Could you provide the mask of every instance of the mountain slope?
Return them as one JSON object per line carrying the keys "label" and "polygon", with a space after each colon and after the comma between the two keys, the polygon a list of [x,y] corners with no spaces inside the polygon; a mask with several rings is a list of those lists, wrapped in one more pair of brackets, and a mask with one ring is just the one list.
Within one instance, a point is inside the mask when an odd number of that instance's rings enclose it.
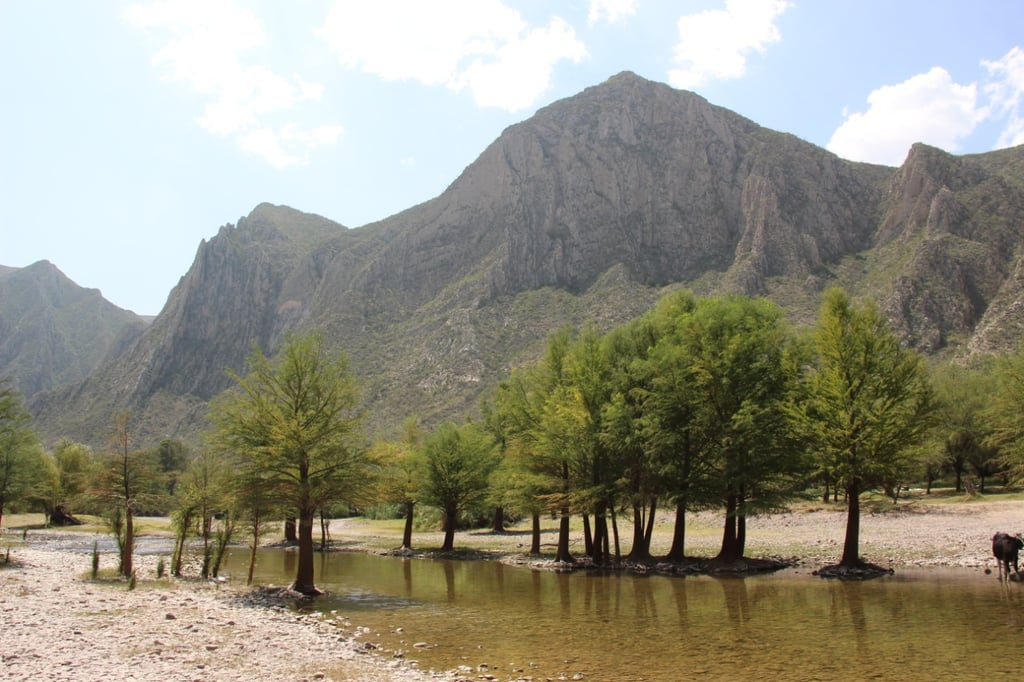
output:
{"label": "mountain slope", "polygon": [[287,330],[317,326],[347,352],[362,383],[371,431],[385,430],[414,413],[429,423],[471,410],[483,391],[513,367],[537,356],[548,334],[563,324],[595,323],[601,330],[642,313],[668,288],[768,295],[787,307],[796,322],[812,320],[823,287],[835,283],[878,300],[908,344],[930,352],[965,351],[988,319],[996,330],[1021,301],[1019,273],[1022,149],[958,158],[919,144],[900,169],[847,162],[798,138],[769,130],[701,98],[624,72],[507,129],[440,196],[379,222],[353,230],[285,207],[262,205],[200,246],[195,263],[172,294],[164,311],[142,338],[75,388],[42,396],[31,405],[48,436],[68,435],[96,444],[114,412],[128,408],[136,412],[138,438],[195,437],[208,399],[231,384],[224,369],[244,370],[244,358],[254,343],[271,352]]}
{"label": "mountain slope", "polygon": [[106,357],[120,355],[147,327],[143,319],[106,301],[98,290],[79,287],[52,264],[44,260],[22,268],[0,268],[0,376],[10,376],[17,387],[26,397],[60,386],[80,382],[99,366]]}

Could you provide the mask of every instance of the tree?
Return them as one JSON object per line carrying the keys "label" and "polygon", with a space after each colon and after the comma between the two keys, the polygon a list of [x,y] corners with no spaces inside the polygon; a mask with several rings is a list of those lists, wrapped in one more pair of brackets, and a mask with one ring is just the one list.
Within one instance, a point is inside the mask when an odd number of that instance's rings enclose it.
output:
{"label": "tree", "polygon": [[10,384],[10,379],[0,379],[0,526],[2,522],[4,510],[13,502],[17,501],[27,494],[44,474],[40,450],[37,437],[31,427],[31,418],[24,406],[20,395]]}
{"label": "tree", "polygon": [[230,468],[224,466],[219,457],[209,449],[203,449],[191,461],[178,483],[178,504],[174,516],[177,534],[177,541],[171,568],[172,575],[180,575],[182,548],[194,522],[198,523],[199,533],[203,543],[203,558],[200,575],[204,579],[216,574],[216,566],[219,556],[213,543],[217,516],[229,515],[234,503],[231,493],[231,481],[236,477]]}
{"label": "tree", "polygon": [[498,462],[495,443],[487,432],[472,422],[461,426],[446,422],[425,438],[420,453],[422,472],[420,498],[423,503],[437,508],[442,512],[444,537],[442,551],[451,552],[454,548],[454,537],[460,514],[488,499],[488,479]]}
{"label": "tree", "polygon": [[360,446],[357,387],[344,354],[329,352],[320,333],[287,336],[276,359],[267,358],[257,347],[248,357],[248,375],[231,374],[237,386],[216,399],[210,411],[214,426],[210,442],[232,459],[240,475],[261,480],[270,499],[295,513],[299,522],[299,557],[293,589],[307,595],[320,594],[314,583],[312,532],[318,510],[344,498],[368,480],[365,453]]}
{"label": "tree", "polygon": [[843,553],[838,569],[872,568],[859,557],[860,496],[867,489],[899,476],[894,473],[909,465],[904,455],[910,447],[920,442],[930,426],[934,399],[922,362],[915,353],[902,347],[874,306],[869,303],[854,305],[844,291],[833,288],[825,293],[814,338],[815,364],[807,369],[801,399],[794,403],[793,415],[821,459],[822,466],[846,492],[848,511]]}
{"label": "tree", "polygon": [[373,448],[372,457],[380,469],[378,499],[399,505],[403,513],[404,521],[402,549],[411,549],[415,507],[417,502],[419,486],[419,462],[416,457],[417,451],[421,448],[423,435],[418,420],[413,417],[405,420],[399,440],[379,443]]}
{"label": "tree", "polygon": [[712,434],[700,429],[697,417],[701,404],[690,356],[683,344],[684,321],[696,308],[696,301],[690,292],[678,292],[661,300],[648,316],[652,337],[648,356],[634,366],[633,371],[638,374],[636,398],[640,403],[642,438],[651,461],[650,465],[657,474],[667,500],[676,504],[672,545],[665,559],[672,561],[685,560],[685,529],[687,510],[712,506],[714,500],[708,495]]}
{"label": "tree", "polygon": [[991,393],[991,401],[984,414],[992,430],[985,435],[982,445],[997,448],[1011,475],[1018,480],[1024,479],[1024,348],[999,359],[992,369],[994,387]]}
{"label": "tree", "polygon": [[932,439],[938,441],[936,449],[943,452],[946,465],[955,474],[955,488],[958,493],[962,491],[963,475],[974,462],[980,462],[978,450],[983,447],[989,428],[985,418],[985,412],[991,396],[995,393],[991,373],[984,368],[975,368],[952,364],[947,364],[936,368],[931,377],[936,399],[936,416]]}
{"label": "tree", "polygon": [[89,446],[64,438],[57,443],[52,452],[57,475],[57,479],[50,511],[51,521],[56,510],[65,523],[74,523],[71,510],[78,509],[84,500],[91,479],[95,474],[95,460],[92,450]]}
{"label": "tree", "polygon": [[565,426],[574,420],[568,418],[572,411],[567,404],[572,394],[568,388],[567,363],[573,333],[564,326],[549,337],[543,358],[534,366],[514,370],[508,379],[499,385],[495,394],[495,409],[501,416],[509,463],[520,472],[515,481],[517,493],[533,516],[533,547],[537,553],[540,547],[539,510],[529,501],[533,501],[559,515],[559,529],[555,561],[569,563],[575,561],[570,551],[570,525],[574,432]]}
{"label": "tree", "polygon": [[690,424],[709,459],[707,485],[726,510],[722,543],[716,560],[729,563],[740,559],[745,552],[746,517],[755,513],[777,510],[804,485],[808,465],[795,441],[793,428],[784,409],[795,386],[794,341],[784,324],[781,310],[768,300],[737,297],[701,299],[692,312],[680,319],[680,351],[687,360],[694,410]]}
{"label": "tree", "polygon": [[115,416],[110,443],[112,448],[102,458],[95,493],[105,504],[108,514],[108,522],[119,547],[119,574],[130,579],[133,571],[134,533],[134,518],[138,510],[154,503],[162,493],[152,453],[134,449],[130,428],[131,414],[126,412]]}
{"label": "tree", "polygon": [[159,468],[165,479],[165,484],[169,495],[174,495],[180,477],[189,465],[190,458],[189,451],[186,445],[177,439],[164,439],[158,445],[155,453]]}

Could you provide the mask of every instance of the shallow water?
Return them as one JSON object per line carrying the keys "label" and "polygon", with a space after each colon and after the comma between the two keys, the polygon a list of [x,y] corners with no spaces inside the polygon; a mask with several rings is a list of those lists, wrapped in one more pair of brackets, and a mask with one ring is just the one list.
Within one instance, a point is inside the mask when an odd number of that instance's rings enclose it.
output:
{"label": "shallow water", "polygon": [[[748,578],[671,577],[589,573],[558,574],[482,561],[450,561],[394,558],[354,553],[331,553],[317,556],[317,585],[331,594],[315,601],[315,608],[371,630],[362,637],[390,652],[400,650],[424,668],[447,669],[463,665],[488,672],[499,680],[583,675],[586,680],[758,679],[813,680],[852,679],[982,679],[1019,674],[1018,648],[1024,645],[1024,584],[1003,585],[978,569],[914,569],[866,582],[827,581],[796,569]],[[257,583],[286,585],[294,576],[295,552],[268,549],[259,554]],[[227,559],[226,571],[244,576],[248,553],[236,551]],[[413,643],[428,643],[432,649],[413,648]]]}

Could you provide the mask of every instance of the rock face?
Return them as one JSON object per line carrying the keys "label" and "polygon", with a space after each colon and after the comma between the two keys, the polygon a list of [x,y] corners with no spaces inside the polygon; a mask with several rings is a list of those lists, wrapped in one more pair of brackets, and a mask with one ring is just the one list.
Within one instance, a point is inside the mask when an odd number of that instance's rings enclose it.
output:
{"label": "rock face", "polygon": [[1024,205],[1024,148],[960,158],[917,144],[901,169],[851,163],[792,136],[774,132],[695,96],[624,72],[509,128],[437,198],[356,230],[285,207],[262,205],[200,246],[196,259],[153,325],[126,350],[78,384],[40,397],[31,404],[49,438],[66,435],[95,444],[117,410],[134,411],[139,438],[190,437],[201,427],[206,401],[231,384],[225,369],[244,371],[244,360],[254,343],[270,353],[287,331],[316,326],[347,351],[362,382],[372,435],[415,413],[428,423],[472,409],[481,392],[515,365],[536,357],[548,334],[561,325],[593,321],[603,329],[644,312],[668,288],[686,286],[700,293],[737,292],[766,295],[785,305],[797,322],[812,320],[823,288],[833,283],[877,300],[907,344],[931,353],[980,352],[1006,347],[1013,337],[1002,330],[1024,328],[1021,287],[1024,267],[1017,259]]}
{"label": "rock face", "polygon": [[81,381],[97,368],[105,358],[123,353],[148,325],[143,319],[106,301],[98,290],[79,287],[52,264],[44,260],[23,268],[0,268],[0,377],[11,377],[15,386],[26,396]]}

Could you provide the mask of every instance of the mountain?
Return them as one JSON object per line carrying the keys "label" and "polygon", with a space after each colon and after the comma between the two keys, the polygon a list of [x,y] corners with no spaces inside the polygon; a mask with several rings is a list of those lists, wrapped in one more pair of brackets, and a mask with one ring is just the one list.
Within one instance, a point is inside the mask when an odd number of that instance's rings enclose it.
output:
{"label": "mountain", "polygon": [[834,283],[876,299],[906,343],[926,352],[949,355],[996,351],[1016,342],[1013,325],[1024,325],[1024,265],[1019,260],[1024,193],[1024,148],[960,157],[916,144],[900,169],[849,162],[791,135],[769,130],[697,96],[625,72],[506,129],[439,197],[357,230],[286,207],[264,204],[200,245],[194,264],[170,295],[166,307],[142,336],[76,386],[37,396],[31,406],[48,438],[64,435],[98,444],[115,411],[130,409],[135,413],[137,438],[151,441],[168,435],[191,439],[202,425],[206,401],[230,385],[225,369],[244,370],[244,358],[255,344],[270,352],[289,329],[320,327],[347,353],[362,383],[371,433],[384,432],[412,413],[429,423],[470,411],[483,392],[511,368],[536,357],[549,333],[565,323],[606,328],[640,314],[669,288],[688,287],[699,293],[741,292],[772,297],[799,323],[812,321],[823,289]]}
{"label": "mountain", "polygon": [[143,319],[106,301],[98,290],[82,288],[69,279],[53,263],[43,260],[23,268],[0,266],[0,376],[12,378],[15,386],[26,396],[82,381],[106,359],[120,355],[141,335],[147,325]]}

